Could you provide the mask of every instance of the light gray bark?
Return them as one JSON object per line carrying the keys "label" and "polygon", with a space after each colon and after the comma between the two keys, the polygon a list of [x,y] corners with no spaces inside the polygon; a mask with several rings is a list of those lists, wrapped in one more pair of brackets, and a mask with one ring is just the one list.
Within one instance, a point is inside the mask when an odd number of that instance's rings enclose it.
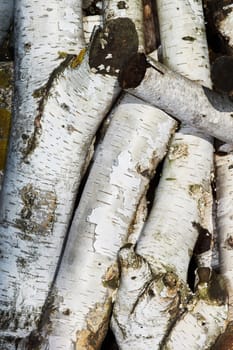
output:
{"label": "light gray bark", "polygon": [[55,274],[63,243],[71,216],[79,184],[90,158],[91,145],[97,129],[119,91],[115,76],[97,75],[90,70],[88,53],[83,60],[84,46],[82,27],[81,3],[73,0],[48,3],[18,0],[16,4],[16,88],[14,104],[14,116],[12,124],[9,152],[0,205],[1,271],[0,294],[1,313],[0,326],[0,348],[6,350],[15,348],[17,343],[37,327],[42,309]]}
{"label": "light gray bark", "polygon": [[77,349],[98,349],[106,333],[114,297],[118,283],[117,253],[122,245],[126,243],[132,226],[134,222],[138,204],[145,193],[150,179],[153,175],[158,163],[164,156],[167,144],[175,126],[174,121],[162,112],[151,106],[146,105],[139,100],[130,96],[125,96],[118,107],[114,110],[111,122],[103,141],[97,149],[93,166],[91,170],[71,227],[68,240],[57,278],[51,295],[52,305],[47,307],[52,310],[41,332],[44,338],[44,342],[39,349],[54,349],[71,350],[74,342]]}
{"label": "light gray bark", "polygon": [[183,122],[199,129],[203,132],[207,134],[229,143],[233,144],[233,103],[229,100],[227,96],[221,95],[185,78],[180,75],[173,72],[161,64],[149,58],[150,67],[147,70],[145,76],[140,85],[133,89],[127,90],[132,94],[157,107]]}

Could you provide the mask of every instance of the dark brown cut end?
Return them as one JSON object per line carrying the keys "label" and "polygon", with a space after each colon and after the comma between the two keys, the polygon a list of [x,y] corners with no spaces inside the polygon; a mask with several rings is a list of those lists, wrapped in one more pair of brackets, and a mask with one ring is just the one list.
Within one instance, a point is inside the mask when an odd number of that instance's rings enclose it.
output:
{"label": "dark brown cut end", "polygon": [[118,79],[120,85],[123,89],[134,88],[138,86],[141,82],[143,79],[145,75],[146,69],[148,65],[146,60],[146,56],[142,53],[137,53],[133,55],[132,55],[129,60],[122,69],[119,74]]}
{"label": "dark brown cut end", "polygon": [[215,88],[220,91],[229,93],[233,91],[233,57],[229,56],[221,56],[215,60],[212,66],[211,73],[211,77]]}
{"label": "dark brown cut end", "polygon": [[219,336],[216,342],[211,348],[211,350],[233,350],[233,323],[231,322],[230,322],[227,327],[224,333]]}
{"label": "dark brown cut end", "polygon": [[96,32],[92,41],[89,56],[89,63],[90,67],[95,69],[97,73],[104,74],[113,75],[117,76],[124,65],[129,59],[132,55],[137,53],[138,49],[138,37],[135,25],[131,19],[127,18],[116,18],[118,19],[109,20],[104,27]]}

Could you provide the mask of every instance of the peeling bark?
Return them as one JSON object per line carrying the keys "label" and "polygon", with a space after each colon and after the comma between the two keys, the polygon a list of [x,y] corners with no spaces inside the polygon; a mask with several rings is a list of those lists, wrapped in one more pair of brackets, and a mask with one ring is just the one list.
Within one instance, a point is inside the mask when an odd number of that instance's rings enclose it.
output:
{"label": "peeling bark", "polygon": [[103,141],[98,147],[93,165],[71,227],[66,248],[56,281],[52,293],[54,297],[54,304],[53,309],[41,332],[45,340],[39,349],[72,349],[72,344],[76,344],[76,349],[99,349],[107,330],[111,309],[112,302],[118,283],[118,270],[116,260],[118,250],[127,240],[138,204],[145,191],[158,163],[165,154],[167,142],[175,126],[174,121],[162,112],[141,102],[140,100],[126,96],[115,110],[109,127]]}
{"label": "peeling bark", "polygon": [[[131,246],[121,250],[119,258],[121,273],[121,281],[114,307],[111,325],[121,350],[134,348],[141,349],[206,349],[214,342],[219,333],[225,328],[226,308],[223,301],[211,296],[211,281],[203,278],[205,268],[209,268],[211,263],[212,221],[212,194],[211,183],[213,168],[213,147],[211,138],[190,127],[184,126],[173,137],[164,165],[160,181],[155,193],[154,204],[136,245],[134,253]],[[201,80],[207,86],[211,86],[208,68],[208,59],[205,55],[207,48],[205,36],[203,31],[204,25],[201,3],[189,1],[162,2],[158,1],[158,15],[161,28],[161,40],[164,51],[166,63],[191,79]],[[170,107],[171,98],[174,107],[179,97],[171,90],[167,93],[168,84],[162,86],[161,81],[166,79],[167,70],[155,63],[155,73],[162,75],[150,85],[147,73],[140,86],[129,92],[140,91],[139,96],[145,99],[156,90],[150,102],[154,103],[155,99],[158,106],[164,108],[161,100]],[[195,296],[191,294],[186,284],[188,267],[193,251],[198,257],[200,287]],[[180,116],[188,123],[185,114],[191,107],[180,100]],[[200,36],[195,44],[192,36],[197,22]],[[184,14],[177,23],[176,12]],[[126,71],[131,73],[135,70],[131,66],[126,67]],[[192,71],[189,70],[189,56],[192,63]],[[123,80],[127,86],[127,78],[122,73]],[[183,16],[187,25],[183,26]],[[214,285],[218,291],[219,286]]]}
{"label": "peeling bark", "polygon": [[232,36],[233,24],[233,12],[232,1],[230,0],[215,0],[210,2],[209,0],[205,2],[207,2],[207,6],[209,11],[209,16],[211,17],[210,22],[214,25],[215,29],[218,33],[222,39],[223,39],[226,51],[227,53],[232,55],[233,51],[233,40]]}
{"label": "peeling bark", "polygon": [[185,307],[186,299],[185,285],[180,282],[175,274],[168,271],[166,274],[154,275],[147,261],[141,255],[135,253],[132,245],[127,245],[121,249],[119,256],[119,261],[121,269],[121,278],[120,287],[117,294],[111,322],[111,326],[113,329],[120,349],[128,350],[134,348],[138,350],[149,349],[159,349],[162,340],[167,330],[167,325],[175,319],[178,314],[182,311],[179,307],[181,299]]}
{"label": "peeling bark", "polygon": [[[165,273],[168,269],[174,271],[178,275],[181,280],[186,281],[187,277],[187,268],[199,233],[195,224],[198,223],[212,231],[212,218],[210,210],[212,202],[211,184],[210,181],[213,168],[213,146],[209,141],[190,134],[181,129],[174,137],[164,164],[163,171],[155,196],[154,204],[149,217],[146,223],[137,245],[137,252],[145,258],[156,273]],[[177,254],[177,247],[179,247],[179,254]]]}
{"label": "peeling bark", "polygon": [[[99,75],[92,72],[89,65],[89,54],[84,55],[84,47],[81,24],[80,4],[75,1],[67,2],[54,2],[49,5],[19,1],[16,4],[16,30],[17,34],[16,45],[16,88],[13,123],[9,147],[9,154],[1,200],[1,272],[0,295],[1,304],[0,341],[2,349],[15,349],[16,344],[20,347],[19,340],[29,335],[32,330],[37,328],[41,312],[56,271],[64,239],[72,213],[78,187],[86,167],[93,138],[99,125],[119,92],[115,76]],[[41,34],[46,28],[46,36]]]}

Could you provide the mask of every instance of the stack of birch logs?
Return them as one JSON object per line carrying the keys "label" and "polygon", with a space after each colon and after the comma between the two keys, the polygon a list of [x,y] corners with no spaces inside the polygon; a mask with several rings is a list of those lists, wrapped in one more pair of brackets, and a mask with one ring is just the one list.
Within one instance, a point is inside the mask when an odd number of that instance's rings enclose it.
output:
{"label": "stack of birch logs", "polygon": [[233,350],[233,67],[233,2],[225,0],[102,0],[49,0],[1,0],[0,10],[0,175],[4,173],[1,185],[0,208],[0,350],[201,350]]}

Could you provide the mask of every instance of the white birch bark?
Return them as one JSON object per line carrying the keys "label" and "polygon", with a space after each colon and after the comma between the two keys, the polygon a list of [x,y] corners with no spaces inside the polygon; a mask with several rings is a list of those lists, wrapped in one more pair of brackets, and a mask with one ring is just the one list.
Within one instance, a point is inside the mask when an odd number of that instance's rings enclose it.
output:
{"label": "white birch bark", "polygon": [[225,327],[226,307],[219,305],[216,301],[210,300],[209,301],[201,299],[188,306],[188,312],[181,316],[173,330],[171,332],[163,347],[164,350],[174,350],[178,349],[187,350],[191,349],[193,350],[206,349],[210,349],[210,347],[215,341],[218,335],[223,331]]}
{"label": "white birch bark", "polygon": [[111,326],[116,337],[119,349],[129,350],[134,348],[138,350],[149,349],[160,349],[160,344],[167,330],[168,325],[174,318],[178,311],[178,307],[181,297],[183,302],[185,302],[182,295],[185,293],[184,286],[178,282],[177,276],[172,272],[162,275],[155,276],[146,260],[141,256],[134,252],[134,247],[129,245],[122,248],[119,255],[119,260],[121,268],[121,280],[115,303],[111,320]]}
{"label": "white birch bark", "polygon": [[[233,259],[231,238],[233,237],[232,215],[231,213],[233,208],[232,203],[232,166],[233,160],[232,147],[231,145],[223,144],[218,149],[215,157],[216,169],[216,184],[217,206],[217,229],[219,237],[220,261],[220,270],[225,279],[228,296],[228,307],[229,305],[228,319],[231,323],[233,320],[233,285],[232,281],[233,273],[232,265]],[[226,40],[231,49],[233,49],[233,36],[232,32],[233,22],[233,5],[229,3],[219,3],[217,7],[216,11],[213,15],[216,26],[221,34]]]}
{"label": "white birch bark", "polygon": [[160,34],[162,49],[162,60],[164,64],[176,72],[207,87],[211,87],[210,76],[210,70],[208,56],[208,49],[205,34],[205,27],[203,17],[202,1],[192,1],[186,0],[182,1],[176,0],[167,0],[169,1],[156,0],[157,6],[160,30]]}
{"label": "white birch bark", "polygon": [[13,20],[14,4],[14,0],[1,0],[0,9],[0,48],[7,34],[11,24],[12,24]]}
{"label": "white birch bark", "polygon": [[126,96],[115,110],[109,127],[102,143],[98,148],[94,163],[88,178],[83,194],[70,230],[68,241],[56,281],[52,292],[53,304],[51,313],[42,332],[45,339],[39,349],[58,349],[71,350],[76,343],[76,349],[99,349],[107,330],[111,307],[115,291],[118,285],[118,272],[116,260],[118,250],[126,242],[135,218],[138,203],[146,191],[149,181],[152,176],[159,161],[163,158],[170,135],[174,130],[175,122],[161,111],[142,103],[137,99]]}
{"label": "white birch bark", "polygon": [[[181,1],[177,0],[164,2],[160,0],[157,0],[157,5],[163,56],[162,60],[168,67],[188,78],[206,87],[211,88],[210,69],[208,54],[207,40],[206,40],[202,1]],[[190,222],[195,222],[209,231],[209,243],[209,249],[201,253],[202,249],[199,242],[197,249],[199,251],[196,258],[200,273],[202,268],[211,268],[211,263],[212,257],[211,248],[213,240],[212,210],[213,204],[210,193],[209,199],[205,204],[205,212],[202,216],[201,221],[190,218]],[[193,171],[190,166],[190,173],[195,172],[196,166],[193,162]],[[188,134],[194,132],[191,129],[185,132]],[[207,241],[208,237],[202,237],[203,241]],[[188,209],[188,202],[185,207]],[[188,144],[188,136],[186,141]]]}
{"label": "white birch bark", "polygon": [[173,72],[153,59],[149,59],[151,67],[147,69],[145,76],[140,85],[133,89],[127,90],[132,94],[163,110],[181,121],[197,128],[203,132],[229,143],[233,144],[233,120],[232,116],[233,108],[233,103],[226,97],[199,85]]}
{"label": "white birch bark", "polygon": [[[142,232],[136,247],[137,260],[144,261],[143,266],[151,271],[150,278],[145,281],[137,277],[137,281],[131,280],[131,275],[139,276],[131,260],[127,257],[125,262],[121,263],[121,275],[125,280],[121,281],[114,308],[114,312],[112,320],[112,327],[120,349],[130,349],[138,344],[138,349],[159,348],[169,329],[169,324],[176,318],[180,311],[178,306],[179,292],[186,280],[189,261],[198,235],[198,231],[194,223],[199,223],[204,227],[208,227],[210,231],[212,227],[210,207],[212,202],[210,179],[213,166],[213,148],[210,142],[197,136],[180,132],[175,135],[164,165],[162,176],[156,193],[153,207]],[[169,289],[164,282],[164,276],[169,276],[170,272],[175,281]],[[222,316],[216,324],[221,328],[221,322],[226,314],[217,308],[213,310],[212,317],[217,314],[222,312]],[[208,342],[210,333],[206,332],[207,328],[203,327],[205,335],[202,339]],[[128,302],[132,295],[132,289],[138,297],[135,301]],[[131,307],[125,311],[124,305],[137,305],[134,312]],[[183,290],[183,298],[187,297],[187,292]],[[153,294],[149,291],[152,284]],[[125,263],[128,267],[124,270]],[[170,308],[174,313],[169,313]],[[195,336],[198,332],[194,331]],[[128,277],[130,267],[131,271]]]}
{"label": "white birch bark", "polygon": [[16,6],[16,28],[17,36],[15,109],[9,149],[9,154],[1,200],[1,272],[0,295],[1,306],[0,335],[0,349],[15,349],[16,344],[38,326],[41,311],[54,277],[64,238],[69,224],[78,187],[88,161],[91,143],[98,127],[119,91],[115,76],[97,75],[90,70],[87,54],[80,67],[75,67],[81,60],[80,56],[69,63],[70,55],[60,65],[59,52],[78,52],[83,46],[81,23],[81,7],[79,2],[73,1],[50,2],[49,6],[39,2],[17,1]]}
{"label": "white birch bark", "polygon": [[215,158],[216,164],[216,182],[217,204],[217,227],[219,235],[220,263],[221,272],[226,280],[229,300],[229,313],[228,317],[232,322],[233,316],[233,269],[232,265],[233,257],[232,247],[233,231],[232,219],[233,203],[232,205],[233,176],[232,172],[233,166],[233,156],[232,152],[228,152],[220,156],[217,153]]}
{"label": "white birch bark", "polygon": [[[198,234],[196,224],[199,224],[212,232],[212,217],[210,209],[212,204],[212,195],[210,179],[213,168],[213,146],[209,141],[194,135],[186,134],[182,129],[175,134],[169,149],[164,165],[162,175],[155,196],[154,204],[149,217],[146,223],[137,245],[137,252],[147,260],[155,273],[165,273],[168,269],[174,271],[182,281],[187,281],[187,269]],[[179,253],[177,253],[177,247],[179,247]]]}
{"label": "white birch bark", "polygon": [[[137,243],[134,253],[127,248],[120,256],[121,276],[121,281],[114,308],[112,320],[112,326],[120,349],[124,350],[133,348],[142,349],[192,349],[205,348],[211,344],[224,327],[225,315],[225,309],[207,299],[208,293],[187,304],[189,295],[185,289],[188,267],[199,232],[199,227],[206,228],[211,236],[213,231],[212,218],[212,200],[211,177],[213,170],[213,148],[211,140],[191,128],[183,127],[175,134],[165,161],[161,178],[155,194],[154,204]],[[196,58],[205,55],[207,48],[205,34],[199,30],[198,34],[202,33],[196,44],[192,45],[192,40],[188,40],[189,44],[184,45],[184,38],[189,38],[195,31],[195,24],[198,23],[199,29],[204,27],[201,3],[181,1],[168,2],[158,1],[158,15],[161,28],[161,37],[162,45],[165,50],[165,61],[180,72],[185,74],[188,78],[202,81],[207,86],[211,86],[208,69],[208,58],[202,59],[202,63]],[[210,267],[211,252],[202,258],[201,265]],[[178,23],[176,15],[177,10],[185,16],[184,25],[182,15]],[[194,55],[191,72],[189,70],[189,59]],[[192,12],[192,18],[186,22]],[[188,304],[188,312],[184,311]],[[175,57],[179,51],[180,57]],[[205,282],[205,292],[208,287]]]}
{"label": "white birch bark", "polygon": [[144,38],[143,23],[143,19],[142,0],[126,0],[122,2],[118,1],[107,0],[103,0],[105,12],[104,10],[104,17],[106,21],[119,17],[128,17],[133,19],[137,31],[139,44],[139,49],[137,49],[141,52],[144,52]]}
{"label": "white birch bark", "polygon": [[[108,155],[107,148],[112,153],[111,157],[115,158],[114,149],[121,153],[117,145],[119,141],[119,134],[115,135],[117,139],[112,150],[113,136],[118,131],[113,129],[111,137],[103,144],[107,154],[99,156],[101,160],[95,162],[93,172],[88,181],[72,227],[69,233],[69,238],[56,281],[51,293],[55,305],[59,304],[57,312],[47,319],[47,313],[38,328],[39,333],[44,333],[45,341],[48,330],[48,344],[42,344],[40,348],[48,347],[52,349],[70,349],[76,341],[76,348],[98,348],[103,340],[111,307],[111,289],[102,286],[102,280],[104,273],[107,285],[109,279],[114,279],[114,269],[112,265],[116,259],[116,251],[124,240],[120,235],[127,233],[127,228],[134,216],[134,212],[139,201],[145,190],[146,184],[142,185],[139,180],[141,176],[138,172],[143,171],[135,168],[137,164],[132,160],[132,172],[136,172],[136,181],[133,173],[131,182],[129,173],[123,180],[123,189],[129,187],[132,192],[132,196],[125,194],[127,198],[132,199],[129,209],[123,205],[125,200],[122,191],[119,192],[119,198],[112,199],[113,203],[110,207],[106,196],[110,196],[109,200],[111,204],[111,193],[117,196],[115,188],[117,179],[113,179],[114,182],[109,184],[110,188],[106,184],[106,190],[97,188],[103,186],[110,176],[108,162],[113,160]],[[97,32],[101,42],[93,45],[93,58],[90,63],[95,71],[106,73],[113,69],[108,65],[108,59],[115,64],[122,48],[122,56],[126,57],[138,51],[139,41],[138,36],[142,29],[136,28],[134,33],[134,18],[138,19],[141,7],[133,7],[133,1],[128,3],[127,12],[115,11],[111,18],[106,19],[106,27],[102,33]],[[117,52],[106,53],[99,62],[99,46],[105,52],[108,37]],[[126,149],[119,157],[119,167],[124,163],[127,171],[127,161],[130,161],[130,153],[135,151],[131,149],[128,154]],[[142,155],[140,148],[144,143],[144,139],[138,145],[129,143],[129,147],[134,147],[139,153],[139,159]],[[105,242],[105,236],[109,229],[113,235],[111,240]],[[113,4],[109,0],[105,6],[105,13]],[[102,168],[106,157],[107,165],[106,174]],[[39,336],[32,333],[29,342],[34,338]],[[141,106],[133,114],[141,113]],[[103,207],[95,208],[103,200]],[[168,138],[170,129],[163,134]],[[154,154],[145,161],[150,163]],[[132,38],[132,43],[126,40],[127,36]],[[96,200],[89,196],[96,193]],[[128,105],[130,106],[134,104],[132,98]],[[81,231],[86,232],[85,236],[80,236]],[[115,32],[111,33],[110,28],[115,28]],[[121,38],[121,42],[117,42],[117,36]],[[102,226],[97,220],[103,220]],[[174,121],[169,122],[174,128]],[[114,230],[115,225],[120,232]],[[73,256],[72,267],[70,257]],[[125,102],[126,114],[128,108]],[[151,166],[156,167],[156,161]],[[122,206],[122,212],[117,206]],[[77,304],[77,294],[80,298]],[[151,119],[150,111],[147,116]],[[47,301],[51,302],[51,295]],[[103,221],[106,214],[106,223]],[[130,128],[125,123],[125,128]],[[82,252],[86,252],[83,258]],[[130,122],[132,129],[132,118]],[[89,211],[93,209],[92,215]],[[117,237],[113,238],[115,232]],[[95,318],[94,324],[91,322]],[[126,224],[123,222],[125,217]],[[123,213],[125,209],[127,214]],[[138,131],[132,130],[133,133]]]}

